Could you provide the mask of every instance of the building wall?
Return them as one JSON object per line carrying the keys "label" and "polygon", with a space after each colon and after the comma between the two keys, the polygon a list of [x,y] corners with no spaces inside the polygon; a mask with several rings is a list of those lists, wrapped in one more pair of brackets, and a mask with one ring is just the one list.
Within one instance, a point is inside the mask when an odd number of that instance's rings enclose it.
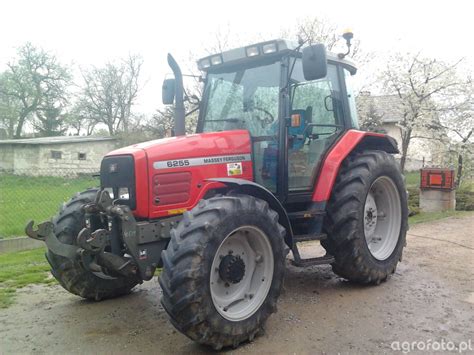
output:
{"label": "building wall", "polygon": [[[405,164],[405,171],[415,171],[421,169],[425,165],[432,165],[432,141],[429,141],[421,139],[412,139],[409,146],[407,158]],[[398,147],[401,150],[402,141],[399,127],[396,126],[396,123],[385,123],[381,126],[386,132],[386,133],[392,137],[397,141]],[[398,154],[397,159],[401,158]]]}
{"label": "building wall", "polygon": [[36,175],[38,171],[39,167],[39,153],[38,146],[34,145],[12,145],[13,149],[13,172],[15,173],[27,175]]}
{"label": "building wall", "polygon": [[2,145],[4,146],[0,146],[0,172],[3,171],[12,171],[13,169],[14,154],[12,145]]}
{"label": "building wall", "polygon": [[[45,144],[37,145],[27,144],[23,145],[17,144],[0,146],[0,171],[6,171],[21,175],[42,176],[71,176],[83,173],[88,174],[100,171],[100,163],[104,155],[116,148],[115,141],[111,140],[109,141],[83,142],[77,142],[65,144]],[[51,156],[53,151],[60,153],[60,158]],[[78,154],[82,154],[81,158]]]}
{"label": "building wall", "polygon": [[[104,155],[115,149],[115,141],[101,141],[97,142],[91,142],[64,144],[44,145],[39,146],[39,175],[61,176],[74,174],[99,172],[100,168],[100,163]],[[52,151],[61,152],[61,158],[57,159],[52,157]],[[79,160],[79,154],[85,155],[85,158]]]}

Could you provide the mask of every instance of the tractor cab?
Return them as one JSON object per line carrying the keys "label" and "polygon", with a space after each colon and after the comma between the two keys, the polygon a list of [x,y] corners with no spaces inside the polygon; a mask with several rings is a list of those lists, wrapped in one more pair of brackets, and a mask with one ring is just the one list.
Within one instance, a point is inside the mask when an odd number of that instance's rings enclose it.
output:
{"label": "tractor cab", "polygon": [[[356,68],[353,63],[334,54],[326,53],[323,45],[307,46],[301,50],[301,45],[284,40],[274,40],[205,57],[198,61],[199,68],[203,71],[204,89],[200,108],[197,133],[237,130],[247,130],[251,136],[254,181],[272,192],[283,202],[291,194],[311,193],[324,152],[330,147],[345,130],[358,127],[354,98],[347,78],[356,73]],[[173,89],[176,85],[167,85]]]}

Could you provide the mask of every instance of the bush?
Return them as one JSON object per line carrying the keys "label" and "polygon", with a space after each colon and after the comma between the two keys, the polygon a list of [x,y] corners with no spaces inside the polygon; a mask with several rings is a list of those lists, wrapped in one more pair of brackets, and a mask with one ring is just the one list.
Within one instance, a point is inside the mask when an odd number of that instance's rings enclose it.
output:
{"label": "bush", "polygon": [[456,192],[456,210],[461,211],[474,211],[474,192],[467,190],[461,189],[457,191]]}
{"label": "bush", "polygon": [[408,195],[408,200],[409,216],[412,216],[417,214],[420,213],[419,204],[419,188],[417,187],[407,187]]}

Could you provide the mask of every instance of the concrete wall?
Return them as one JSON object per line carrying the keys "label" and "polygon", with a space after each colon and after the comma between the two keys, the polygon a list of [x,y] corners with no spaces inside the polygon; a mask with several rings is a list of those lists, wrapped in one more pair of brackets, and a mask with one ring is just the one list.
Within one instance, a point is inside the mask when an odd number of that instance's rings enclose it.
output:
{"label": "concrete wall", "polygon": [[0,171],[4,170],[7,171],[12,171],[13,169],[13,163],[14,159],[13,146],[11,145],[0,145]]}
{"label": "concrete wall", "polygon": [[28,237],[17,237],[19,238],[0,239],[0,254],[34,249],[41,248],[45,248],[44,242],[37,240],[32,239]]}
{"label": "concrete wall", "polygon": [[16,173],[28,175],[35,175],[40,167],[39,154],[38,146],[34,145],[12,145],[13,151],[13,172]]}
{"label": "concrete wall", "polygon": [[449,191],[450,190],[427,189],[420,189],[420,198],[419,202],[421,212],[436,212],[450,210],[455,210],[456,202],[455,194],[455,190]]}
{"label": "concrete wall", "polygon": [[[71,143],[53,144],[40,144],[36,145],[28,144],[4,144],[0,146],[0,171],[4,170],[20,175],[43,176],[68,176],[76,174],[98,172],[100,168],[100,163],[104,155],[116,148],[116,143],[113,139],[106,141],[78,142]],[[52,151],[61,152],[61,159],[56,159],[52,157]],[[78,154],[85,154],[85,159],[80,159]]]}
{"label": "concrete wall", "polygon": [[[52,175],[59,176],[72,173],[89,173],[94,171],[98,172],[100,168],[100,163],[104,155],[115,149],[115,141],[100,141],[98,142],[92,142],[65,144],[41,145],[39,149],[39,159],[41,167],[40,175]],[[56,159],[52,158],[51,151],[61,151],[61,159]],[[80,153],[85,155],[85,160],[78,159]]]}

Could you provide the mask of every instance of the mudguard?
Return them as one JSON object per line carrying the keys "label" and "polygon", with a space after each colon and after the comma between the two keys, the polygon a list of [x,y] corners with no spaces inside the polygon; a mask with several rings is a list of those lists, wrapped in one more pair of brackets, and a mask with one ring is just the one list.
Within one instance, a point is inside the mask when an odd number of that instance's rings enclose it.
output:
{"label": "mudguard", "polygon": [[378,133],[353,130],[348,130],[330,150],[325,159],[316,183],[315,189],[312,197],[312,201],[322,206],[329,200],[333,186],[339,171],[340,166],[344,160],[350,153],[356,149],[361,150],[381,150],[393,154],[399,153],[396,140],[388,135]]}
{"label": "mudguard", "polygon": [[270,207],[279,214],[279,222],[286,230],[285,243],[291,248],[293,244],[293,233],[288,215],[279,200],[266,188],[254,182],[247,180],[235,178],[209,178],[208,181],[220,182],[230,187],[238,187],[239,192],[245,193],[261,199],[267,201]]}

